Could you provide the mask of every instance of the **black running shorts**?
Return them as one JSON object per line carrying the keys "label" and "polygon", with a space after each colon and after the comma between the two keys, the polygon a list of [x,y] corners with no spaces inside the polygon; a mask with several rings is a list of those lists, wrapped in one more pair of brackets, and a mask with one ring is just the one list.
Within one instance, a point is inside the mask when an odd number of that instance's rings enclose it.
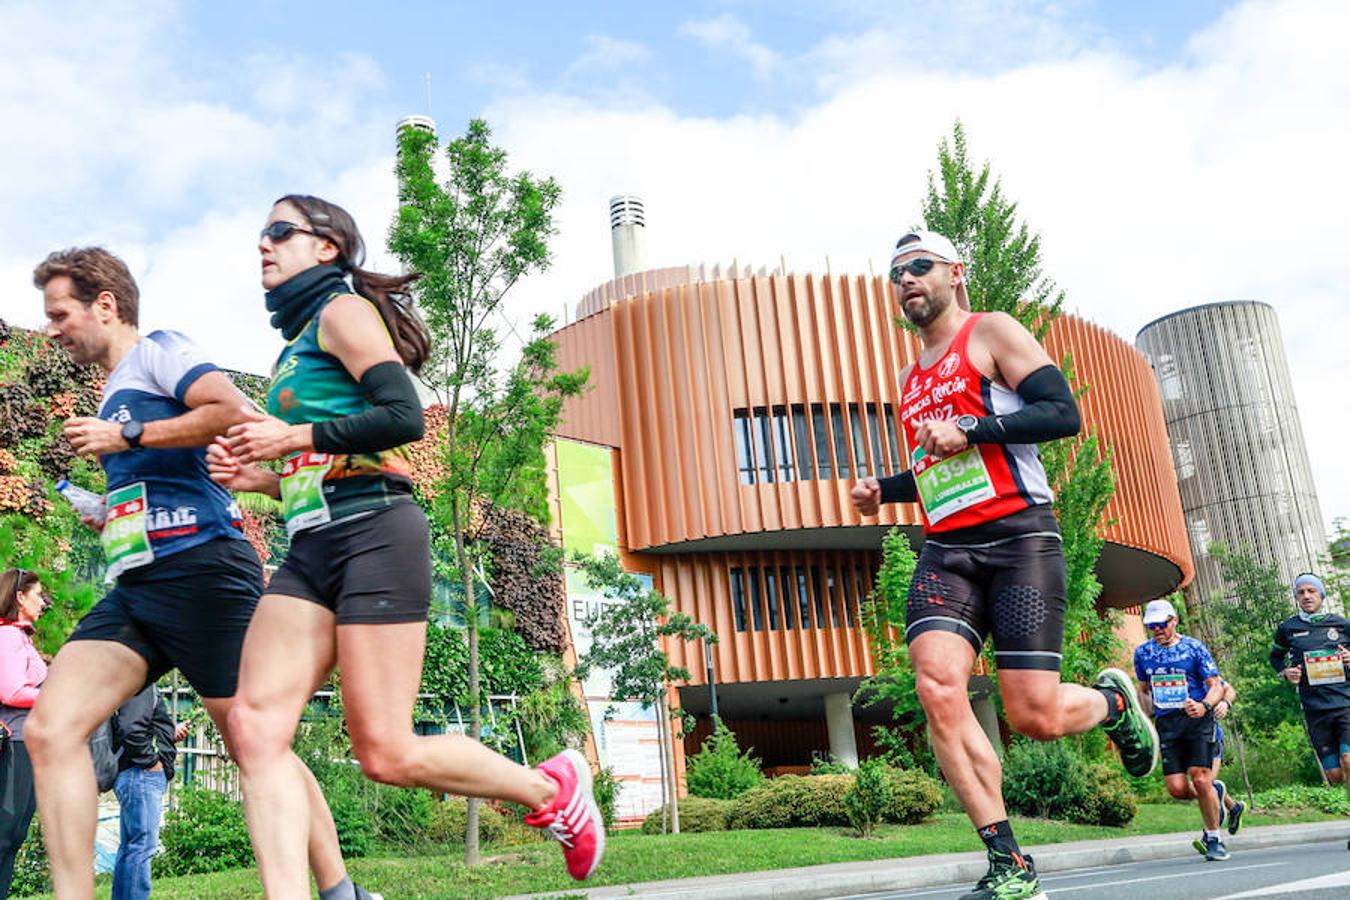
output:
{"label": "black running shorts", "polygon": [[906,622],[907,642],[928,631],[947,631],[964,637],[978,653],[992,632],[998,668],[1060,671],[1066,597],[1066,568],[1056,519],[1048,506],[1037,506],[982,526],[933,535],[925,541],[918,559],[909,592]]}
{"label": "black running shorts", "polygon": [[358,514],[319,528],[301,531],[292,541],[289,553],[268,584],[267,593],[301,598],[318,604],[336,613],[337,624],[391,624],[426,620],[431,597],[431,571],[428,522],[421,509],[411,501],[403,501],[367,514]]}
{"label": "black running shorts", "polygon": [[200,697],[227,698],[235,693],[243,640],[263,587],[259,559],[248,541],[222,537],[122,573],[115,587],[86,614],[67,640],[110,640],[128,647],[147,660],[147,685],[177,667]]}
{"label": "black running shorts", "polygon": [[1305,711],[1305,719],[1312,744],[1324,770],[1341,768],[1340,755],[1350,752],[1350,706],[1321,711]]}
{"label": "black running shorts", "polygon": [[1197,718],[1188,717],[1184,712],[1177,711],[1158,716],[1155,720],[1160,742],[1160,757],[1164,775],[1182,774],[1195,767],[1211,769],[1217,755],[1217,741],[1216,724],[1212,714]]}

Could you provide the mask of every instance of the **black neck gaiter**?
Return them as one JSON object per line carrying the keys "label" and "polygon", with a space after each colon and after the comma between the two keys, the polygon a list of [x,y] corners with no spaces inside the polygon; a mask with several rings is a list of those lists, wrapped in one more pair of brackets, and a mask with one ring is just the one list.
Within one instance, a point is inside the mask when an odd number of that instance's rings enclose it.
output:
{"label": "black neck gaiter", "polygon": [[342,270],[336,266],[324,264],[312,267],[292,277],[266,294],[266,307],[271,313],[271,325],[280,330],[286,340],[293,340],[303,329],[319,308],[324,300],[333,293],[351,293],[351,288],[344,279]]}

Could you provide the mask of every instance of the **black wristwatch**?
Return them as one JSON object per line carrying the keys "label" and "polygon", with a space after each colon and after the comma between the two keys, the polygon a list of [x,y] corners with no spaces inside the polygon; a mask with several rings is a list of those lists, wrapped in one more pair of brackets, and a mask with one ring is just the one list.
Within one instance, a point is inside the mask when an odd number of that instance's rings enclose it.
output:
{"label": "black wristwatch", "polygon": [[121,435],[131,449],[141,449],[141,440],[144,427],[143,423],[135,420],[131,420],[124,423],[121,430]]}
{"label": "black wristwatch", "polygon": [[1215,707],[1207,700],[1202,700],[1202,704],[1206,709],[1207,711],[1212,712]]}

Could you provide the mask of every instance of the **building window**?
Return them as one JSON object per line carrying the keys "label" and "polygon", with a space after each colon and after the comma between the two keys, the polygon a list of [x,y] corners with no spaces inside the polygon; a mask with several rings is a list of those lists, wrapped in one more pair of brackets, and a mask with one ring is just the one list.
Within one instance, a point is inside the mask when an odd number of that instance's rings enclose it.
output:
{"label": "building window", "polygon": [[864,423],[859,404],[850,402],[848,409],[851,431],[856,477],[862,478],[871,474],[868,464],[866,441],[864,435]]}
{"label": "building window", "polygon": [[791,428],[786,407],[779,406],[773,408],[772,415],[774,447],[778,465],[779,480],[783,482],[791,482],[796,480],[791,439]]}
{"label": "building window", "polygon": [[763,606],[761,600],[761,588],[758,567],[749,569],[749,598],[751,605],[752,618],[754,631],[764,631],[764,621]]}
{"label": "building window", "polygon": [[811,628],[809,587],[805,567],[798,566],[795,571],[796,577],[799,617],[802,628]]}
{"label": "building window", "polygon": [[782,566],[779,571],[779,583],[781,591],[784,628],[788,630],[795,630],[798,626],[795,620],[793,597],[793,582],[791,570],[786,566]]}
{"label": "building window", "polygon": [[758,465],[759,476],[762,482],[769,483],[774,482],[774,463],[770,456],[771,436],[769,416],[767,410],[763,408],[755,408],[754,413],[755,424],[752,430],[755,455]]}
{"label": "building window", "polygon": [[885,448],[881,440],[880,431],[880,416],[878,412],[878,404],[870,403],[865,405],[868,427],[868,432],[871,442],[871,446],[874,457],[874,470],[878,476],[889,475],[891,470],[886,461]]}
{"label": "building window", "polygon": [[892,465],[897,473],[903,471],[907,466],[900,450],[899,432],[897,425],[894,408],[890,405],[884,405],[884,410],[887,429],[887,436]]}
{"label": "building window", "polygon": [[839,404],[830,404],[830,414],[835,450],[835,459],[837,464],[838,478],[850,478],[850,465],[848,455],[848,447],[846,425],[844,419],[844,414]]}
{"label": "building window", "polygon": [[756,471],[752,448],[751,423],[748,412],[744,410],[737,410],[734,417],[734,430],[736,453],[740,484],[751,485],[756,483]]}
{"label": "building window", "polygon": [[810,423],[807,418],[805,406],[799,404],[791,406],[792,423],[795,437],[796,461],[799,468],[801,478],[805,480],[815,479],[814,456],[811,440]]}
{"label": "building window", "polygon": [[772,568],[764,568],[765,592],[768,611],[768,626],[770,630],[781,630],[781,624],[779,608],[779,597],[777,587],[777,576]]}
{"label": "building window", "polygon": [[744,586],[744,578],[743,569],[734,566],[730,571],[730,578],[735,628],[739,632],[746,631],[746,602]]}
{"label": "building window", "polygon": [[811,404],[812,428],[817,466],[820,480],[828,480],[833,478],[833,469],[828,440],[828,422],[823,404]]}

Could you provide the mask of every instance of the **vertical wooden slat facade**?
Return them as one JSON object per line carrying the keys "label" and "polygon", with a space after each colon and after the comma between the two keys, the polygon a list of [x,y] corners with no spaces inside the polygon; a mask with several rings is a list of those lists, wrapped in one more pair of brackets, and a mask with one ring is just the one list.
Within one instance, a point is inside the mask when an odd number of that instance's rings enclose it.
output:
{"label": "vertical wooden slat facade", "polygon": [[[850,626],[845,609],[814,622],[819,586],[808,578],[812,627],[736,627],[730,583],[731,571],[833,571],[837,594],[821,601],[843,602],[842,585],[861,569],[867,590],[878,560],[875,531],[846,540],[837,529],[920,524],[915,505],[886,505],[877,519],[862,520],[847,499],[861,463],[872,473],[906,467],[891,450],[884,410],[899,407],[901,371],[917,356],[917,340],[894,325],[895,308],[889,283],[878,277],[795,275],[665,284],[622,297],[620,282],[587,299],[592,314],[556,332],[562,367],[592,366],[592,390],[567,404],[558,435],[617,447],[623,549],[649,559],[677,609],[715,627],[721,641],[714,654],[720,679],[732,682],[853,677],[871,674],[872,664],[856,612]],[[1156,382],[1144,357],[1122,339],[1088,322],[1066,316],[1055,322],[1045,343],[1054,360],[1071,354],[1078,382],[1092,385],[1082,402],[1085,423],[1111,448],[1117,491],[1107,509],[1106,541],[1141,552],[1173,572],[1174,587],[1190,580],[1192,565]],[[774,409],[790,411],[787,438],[798,474],[797,409],[812,439],[823,424],[833,476],[742,482],[734,428],[737,412],[749,418],[749,429],[770,428]],[[675,659],[703,682],[702,648],[671,647]],[[766,454],[778,438],[763,434]],[[764,605],[767,585],[760,583],[757,597]]]}

